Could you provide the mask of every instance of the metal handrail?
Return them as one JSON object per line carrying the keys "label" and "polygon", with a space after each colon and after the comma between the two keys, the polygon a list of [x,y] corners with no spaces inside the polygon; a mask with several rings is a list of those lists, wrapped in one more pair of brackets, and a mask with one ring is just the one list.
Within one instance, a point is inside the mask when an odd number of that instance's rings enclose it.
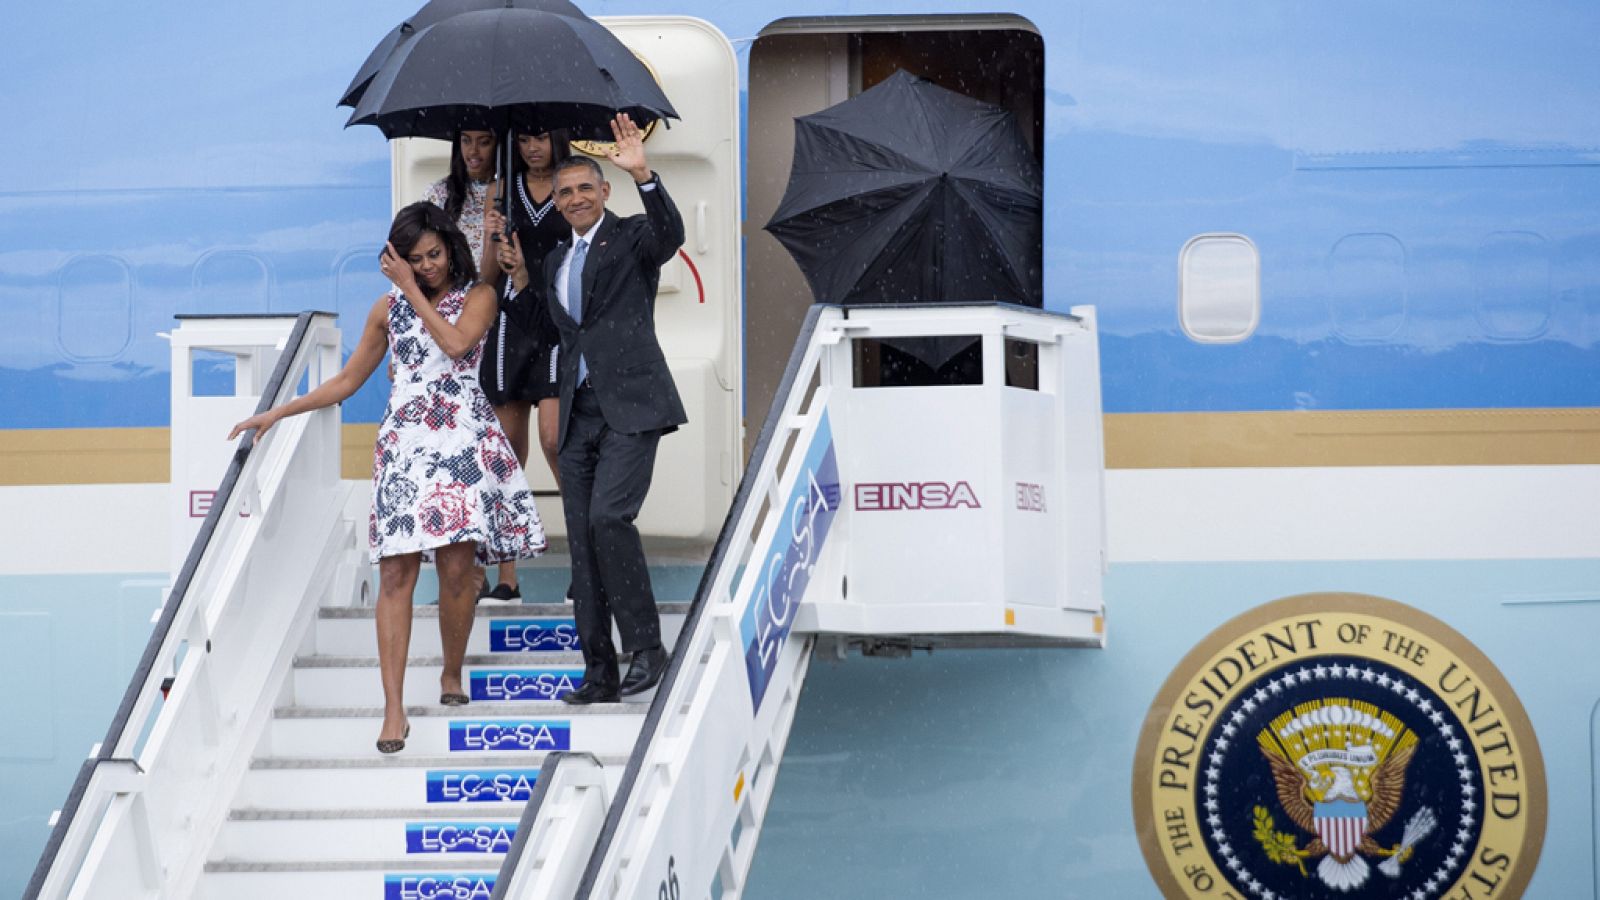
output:
{"label": "metal handrail", "polygon": [[[89,785],[100,765],[110,762],[129,762],[137,767],[137,761],[116,756],[117,748],[125,734],[133,713],[148,683],[190,587],[255,445],[254,432],[242,438],[224,475],[214,501],[190,549],[106,735],[93,756],[83,762],[22,897],[26,900],[38,898],[88,791]],[[317,315],[336,315],[325,311],[307,311],[299,313],[261,396],[255,412],[262,413],[276,405],[287,383],[291,390],[296,382],[289,382],[289,371]]]}
{"label": "metal handrail", "polygon": [[679,634],[667,669],[656,691],[586,867],[575,897],[591,897],[605,859],[609,852],[644,763],[645,756],[668,709],[672,689],[684,666],[689,644],[707,606],[713,585],[735,538],[742,515],[752,496],[754,486],[772,448],[773,439],[778,431],[785,400],[793,390],[817,324],[825,311],[839,307],[815,303],[810,309],[803,323],[771,406]]}
{"label": "metal handrail", "polygon": [[533,792],[526,803],[511,845],[502,861],[491,896],[490,900],[506,900],[506,893],[509,889],[539,814],[556,779],[557,771],[564,762],[586,761],[598,768],[601,764],[593,753],[568,751],[554,751],[547,754],[541,765]]}
{"label": "metal handrail", "polygon": [[616,793],[574,896],[591,900],[642,771],[647,754],[673,700],[671,693],[688,661],[688,651],[720,573],[734,545],[740,538],[741,522],[771,454],[776,452],[772,441],[780,430],[786,402],[802,377],[810,378],[811,371],[801,372],[822,315],[835,310],[848,322],[853,311],[924,309],[985,308],[1014,311],[1079,322],[1079,315],[1007,302],[989,301],[968,303],[858,304],[854,305],[814,304],[807,314],[735,496],[677,640],[671,660],[645,718]]}

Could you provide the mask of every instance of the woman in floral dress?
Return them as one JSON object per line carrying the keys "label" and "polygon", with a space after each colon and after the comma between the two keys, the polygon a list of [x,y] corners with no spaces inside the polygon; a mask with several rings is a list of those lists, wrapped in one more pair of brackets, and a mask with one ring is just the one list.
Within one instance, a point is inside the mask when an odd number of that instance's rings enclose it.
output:
{"label": "woman in floral dress", "polygon": [[473,283],[477,273],[464,236],[440,208],[424,201],[407,207],[396,216],[380,265],[394,285],[369,311],[360,341],[339,373],[307,394],[236,424],[229,438],[255,427],[260,435],[283,417],[331,406],[351,396],[379,366],[387,347],[394,355],[393,388],[376,443],[369,537],[380,580],[377,614],[378,649],[386,709],[377,749],[388,754],[402,749],[409,729],[403,705],[403,685],[412,619],[413,592],[425,557],[436,562],[440,585],[440,625],[444,656],[440,703],[463,705],[462,665],[473,618],[479,566],[538,556],[545,548],[545,536],[524,474],[477,381],[483,338],[498,309],[492,289]]}
{"label": "woman in floral dress", "polygon": [[[448,175],[427,187],[423,198],[442,208],[466,237],[472,258],[478,266],[482,282],[496,287],[496,273],[485,271],[483,250],[486,238],[485,218],[497,169],[498,136],[491,131],[466,129],[458,132],[452,143]],[[494,356],[494,350],[506,344],[498,322],[491,322],[480,361],[480,384],[488,396],[503,430],[517,450],[520,463],[525,465],[527,438],[526,408],[521,422],[505,415],[504,379],[493,376],[503,374],[502,361]],[[520,600],[514,560],[499,566],[499,581],[509,587],[492,589],[485,575],[480,577],[479,600],[509,601]]]}

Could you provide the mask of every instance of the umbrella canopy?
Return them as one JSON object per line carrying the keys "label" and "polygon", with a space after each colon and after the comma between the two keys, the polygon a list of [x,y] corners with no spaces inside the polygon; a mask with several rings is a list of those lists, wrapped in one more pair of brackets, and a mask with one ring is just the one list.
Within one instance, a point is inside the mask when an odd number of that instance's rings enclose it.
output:
{"label": "umbrella canopy", "polygon": [[584,14],[569,0],[430,0],[412,16],[390,31],[371,52],[339,100],[338,106],[355,107],[378,70],[398,46],[408,41],[417,33],[444,19],[467,12],[511,7],[532,9],[584,19]]}
{"label": "umbrella canopy", "polygon": [[423,137],[450,139],[461,129],[515,130],[535,133],[566,128],[574,139],[611,140],[610,121],[617,112],[627,112],[639,125],[678,116],[644,63],[596,21],[541,10],[501,6],[492,9],[465,12],[440,20],[398,43],[362,92],[348,125],[373,124],[388,137]]}
{"label": "umbrella canopy", "polygon": [[796,119],[796,143],[790,182],[778,209],[766,227],[791,253],[807,278],[817,302],[846,303],[997,300],[1041,305],[1042,178],[1036,158],[1023,142],[1011,113],[899,71],[863,94],[815,114]]}

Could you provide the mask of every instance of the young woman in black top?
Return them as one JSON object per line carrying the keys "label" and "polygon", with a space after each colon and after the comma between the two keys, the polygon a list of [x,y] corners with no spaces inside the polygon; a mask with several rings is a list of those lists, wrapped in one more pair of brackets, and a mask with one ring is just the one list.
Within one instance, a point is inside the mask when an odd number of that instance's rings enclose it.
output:
{"label": "young woman in black top", "polygon": [[[537,408],[537,430],[541,450],[559,486],[557,459],[558,395],[555,375],[557,335],[547,309],[541,306],[542,315],[536,329],[530,333],[502,313],[488,335],[479,379],[524,467],[529,451],[529,421],[531,408]],[[512,223],[526,259],[541,261],[571,231],[553,203],[553,175],[556,164],[571,154],[568,142],[562,131],[534,135],[517,135],[509,199]],[[494,204],[502,189],[498,181],[490,186],[491,207],[485,215],[485,232],[489,249],[483,256],[483,281],[497,285],[501,275],[494,243],[504,232],[504,219]],[[487,595],[501,601],[521,598],[514,565],[500,565],[498,585]]]}

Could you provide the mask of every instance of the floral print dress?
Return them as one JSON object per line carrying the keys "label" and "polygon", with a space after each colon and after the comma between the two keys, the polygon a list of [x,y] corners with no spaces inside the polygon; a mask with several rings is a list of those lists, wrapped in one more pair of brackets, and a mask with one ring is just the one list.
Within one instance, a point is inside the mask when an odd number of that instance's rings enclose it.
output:
{"label": "floral print dress", "polygon": [[[482,345],[458,359],[451,359],[435,342],[420,317],[397,289],[389,293],[388,322],[390,347],[394,361],[393,389],[380,426],[375,448],[373,498],[369,532],[372,560],[421,551],[430,560],[433,548],[468,541],[476,542],[477,563],[484,565],[535,557],[545,551],[546,539],[531,491],[513,450],[477,381]],[[445,293],[435,307],[442,317],[454,324],[464,310],[468,286]]]}
{"label": "floral print dress", "polygon": [[[484,222],[489,182],[470,181],[456,225],[462,231],[468,242],[475,265],[481,265],[483,257]],[[447,208],[448,196],[448,179],[442,179],[432,184],[426,191],[424,199],[443,209]]]}

